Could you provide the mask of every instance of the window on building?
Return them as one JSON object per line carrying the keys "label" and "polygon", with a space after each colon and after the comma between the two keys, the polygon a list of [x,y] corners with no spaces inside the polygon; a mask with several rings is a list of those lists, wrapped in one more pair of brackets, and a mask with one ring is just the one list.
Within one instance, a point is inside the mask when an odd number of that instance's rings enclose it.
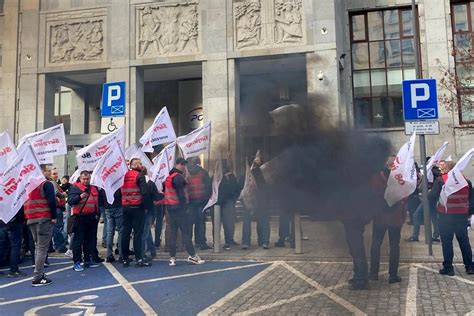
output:
{"label": "window on building", "polygon": [[0,0],[0,14],[3,14],[4,10],[4,0]]}
{"label": "window on building", "polygon": [[59,86],[55,94],[55,99],[54,116],[56,124],[63,123],[65,128],[65,133],[68,134],[70,133],[71,107],[72,100],[71,89],[63,86]]}
{"label": "window on building", "polygon": [[397,9],[374,11],[353,14],[350,16],[351,22],[352,77],[353,85],[354,117],[356,128],[386,128],[403,126],[402,91],[402,80],[416,78],[415,63],[414,42],[412,24],[413,15],[411,9]]}
{"label": "window on building", "polygon": [[453,31],[456,72],[456,78],[454,81],[458,95],[459,113],[460,124],[474,124],[474,55],[472,50],[474,38],[474,1],[464,1],[452,5],[452,25]]}

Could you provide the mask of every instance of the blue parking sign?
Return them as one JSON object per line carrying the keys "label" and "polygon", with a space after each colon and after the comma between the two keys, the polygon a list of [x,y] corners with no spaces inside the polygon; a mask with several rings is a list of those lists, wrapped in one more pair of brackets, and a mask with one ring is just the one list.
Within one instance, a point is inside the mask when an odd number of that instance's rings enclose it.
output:
{"label": "blue parking sign", "polygon": [[102,101],[101,117],[120,116],[125,116],[125,96],[126,82],[113,82],[111,83],[103,83]]}
{"label": "blue parking sign", "polygon": [[405,121],[416,120],[433,120],[438,119],[438,107],[437,84],[435,79],[421,79],[417,80],[403,80],[403,99],[404,119]]}

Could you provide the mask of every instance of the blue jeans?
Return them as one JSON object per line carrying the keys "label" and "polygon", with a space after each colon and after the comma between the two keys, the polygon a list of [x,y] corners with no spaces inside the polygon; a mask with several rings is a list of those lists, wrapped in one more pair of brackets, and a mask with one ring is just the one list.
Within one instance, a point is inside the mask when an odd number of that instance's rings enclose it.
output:
{"label": "blue jeans", "polygon": [[[270,221],[269,214],[265,213],[261,213],[256,216],[257,220],[257,237],[258,245],[261,246],[264,244],[269,244],[270,240]],[[244,213],[242,233],[242,245],[250,246],[251,242],[251,229],[252,213],[246,210]]]}
{"label": "blue jeans", "polygon": [[153,258],[156,254],[156,252],[151,232],[151,227],[153,223],[155,218],[155,214],[154,210],[152,211],[147,211],[146,215],[145,216],[145,221],[143,234],[142,239],[142,244],[143,254],[145,255],[148,250]]}
{"label": "blue jeans", "polygon": [[156,212],[155,231],[155,247],[159,248],[161,244],[161,237],[163,225],[164,212],[164,208],[163,205],[159,205],[155,207]]}
{"label": "blue jeans", "polygon": [[122,258],[122,249],[121,245],[122,241],[123,216],[123,212],[122,208],[114,208],[110,209],[105,209],[105,217],[107,220],[107,257],[113,256],[113,245],[115,229],[119,230],[118,231],[118,244],[119,254]]}
{"label": "blue jeans", "polygon": [[448,269],[453,269],[453,259],[454,255],[453,246],[453,239],[456,235],[462,255],[464,264],[466,268],[474,267],[474,263],[472,261],[472,250],[469,239],[467,230],[468,220],[468,215],[458,214],[439,214],[439,224],[443,255],[444,260],[443,262],[443,266]]}
{"label": "blue jeans", "polygon": [[23,223],[12,223],[7,227],[0,227],[0,258],[3,257],[4,253],[6,249],[6,243],[9,239],[10,247],[10,254],[9,263],[11,272],[15,272],[19,270],[20,255],[21,249],[23,230]]}
{"label": "blue jeans", "polygon": [[57,208],[57,220],[53,228],[53,245],[55,250],[58,250],[65,247],[64,229],[63,210],[62,208]]}
{"label": "blue jeans", "polygon": [[[420,227],[424,220],[423,204],[421,203],[420,203],[415,211],[413,215],[413,222],[412,237],[418,239],[419,237]],[[438,215],[435,207],[430,206],[430,215],[431,221],[433,225],[433,238],[437,238],[440,236],[439,232]]]}
{"label": "blue jeans", "polygon": [[107,217],[105,213],[105,208],[101,207],[100,210],[100,215],[104,220],[104,224],[102,236],[102,240],[105,244],[107,241],[107,237],[108,227],[107,229],[108,224]]}
{"label": "blue jeans", "polygon": [[193,233],[193,224],[194,226],[194,243],[198,245],[205,245],[207,241],[206,236],[206,215],[203,209],[206,203],[196,202],[190,202],[188,210],[188,220],[190,221],[188,227],[189,231],[188,233],[192,239]]}

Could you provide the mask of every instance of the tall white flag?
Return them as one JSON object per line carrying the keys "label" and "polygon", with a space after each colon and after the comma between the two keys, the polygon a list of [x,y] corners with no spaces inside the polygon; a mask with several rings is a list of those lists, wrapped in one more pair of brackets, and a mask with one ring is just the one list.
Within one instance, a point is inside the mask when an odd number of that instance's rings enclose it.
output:
{"label": "tall white flag", "polygon": [[153,152],[153,147],[162,144],[172,142],[176,140],[176,135],[167,108],[163,107],[162,109],[156,117],[153,123],[150,127],[139,140],[142,145],[143,143],[142,152]]}
{"label": "tall white flag", "polygon": [[63,155],[67,154],[67,147],[63,123],[57,125],[44,130],[28,134],[22,137],[19,141],[19,149],[23,146],[28,142],[31,144],[33,149],[40,164],[49,164],[53,163],[53,156]]}
{"label": "tall white flag", "polygon": [[468,185],[468,184],[462,173],[462,172],[466,167],[473,157],[474,155],[474,148],[472,148],[464,155],[448,173],[448,178],[443,187],[441,191],[439,201],[441,205],[445,206],[447,202],[448,197],[452,194],[460,190]]}
{"label": "tall white flag", "polygon": [[200,128],[197,129],[184,136],[178,137],[177,142],[178,145],[182,151],[185,159],[197,156],[208,151],[210,147],[211,129],[211,121],[209,123]]}
{"label": "tall white flag", "polygon": [[414,149],[415,145],[416,133],[413,133],[409,141],[400,148],[394,163],[391,167],[391,171],[387,183],[387,187],[384,196],[386,201],[389,206],[392,206],[399,201],[407,197],[415,191],[417,184],[417,175],[415,166]]}
{"label": "tall white flag", "polygon": [[7,132],[2,132],[4,133],[0,133],[0,176],[1,176],[3,172],[17,156],[17,151],[14,144],[9,135]]}
{"label": "tall white flag", "polygon": [[153,160],[154,164],[152,168],[152,180],[156,185],[159,192],[162,193],[162,185],[166,178],[169,174],[174,164],[175,159],[176,143],[172,143],[165,147]]}
{"label": "tall white flag", "polygon": [[219,186],[222,180],[223,176],[222,163],[222,159],[218,159],[215,164],[213,177],[212,182],[212,193],[206,205],[203,209],[203,211],[213,206],[217,203],[218,199],[218,192]]}
{"label": "tall white flag", "polygon": [[127,160],[131,160],[135,158],[141,160],[142,164],[147,170],[147,175],[152,178],[152,173],[151,169],[153,168],[153,164],[150,160],[145,154],[136,144],[132,144],[127,148],[125,153],[125,157]]}
{"label": "tall white flag", "polygon": [[79,170],[83,171],[85,170],[90,171],[94,169],[100,159],[108,150],[113,141],[118,141],[123,151],[125,144],[125,126],[121,126],[120,128],[113,132],[103,137],[89,145],[77,151],[76,159],[77,161]]}
{"label": "tall white flag", "polygon": [[434,165],[438,164],[442,157],[445,151],[448,146],[449,142],[444,142],[443,144],[429,160],[427,164],[427,178],[428,182],[433,183],[434,179],[433,173],[431,171]]}
{"label": "tall white flag", "polygon": [[124,177],[128,169],[122,149],[117,140],[109,144],[109,148],[106,155],[103,155],[95,167],[92,174],[91,180],[91,184],[104,189],[107,201],[111,205],[114,201],[114,193],[121,188],[124,182]]}
{"label": "tall white flag", "polygon": [[1,188],[0,193],[0,219],[7,224],[17,213],[27,200],[30,193],[39,186],[42,182],[46,180],[42,172],[38,161],[30,144],[26,144],[19,149],[19,150],[16,158],[4,172],[0,179],[0,184]]}

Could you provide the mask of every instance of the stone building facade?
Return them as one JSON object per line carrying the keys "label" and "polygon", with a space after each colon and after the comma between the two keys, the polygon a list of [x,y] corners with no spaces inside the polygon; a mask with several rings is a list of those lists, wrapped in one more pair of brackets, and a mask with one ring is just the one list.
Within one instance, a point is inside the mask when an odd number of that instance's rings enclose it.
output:
{"label": "stone building facade", "polygon": [[[17,141],[22,135],[61,122],[65,124],[72,158],[76,149],[100,137],[101,86],[104,82],[123,81],[127,82],[127,138],[130,143],[136,142],[162,107],[166,104],[179,134],[184,134],[204,121],[213,121],[212,158],[220,152],[231,152],[239,170],[246,156],[262,147],[269,157],[273,154],[272,139],[276,137],[267,113],[282,105],[299,103],[306,107],[310,124],[330,124],[334,126],[352,126],[370,133],[378,133],[392,140],[395,148],[405,141],[401,107],[401,80],[415,77],[412,20],[417,15],[420,38],[422,72],[425,78],[440,78],[442,67],[454,70],[456,63],[451,53],[452,43],[460,29],[466,35],[473,31],[474,15],[474,1],[417,0],[417,13],[412,14],[409,0],[75,0],[0,0],[0,108],[0,130],[9,130]],[[474,110],[469,108],[459,112],[446,111],[442,105],[440,111],[441,135],[427,137],[428,153],[432,153],[444,141],[451,141],[449,153],[457,158],[473,146]],[[70,158],[64,167],[72,169]]]}

